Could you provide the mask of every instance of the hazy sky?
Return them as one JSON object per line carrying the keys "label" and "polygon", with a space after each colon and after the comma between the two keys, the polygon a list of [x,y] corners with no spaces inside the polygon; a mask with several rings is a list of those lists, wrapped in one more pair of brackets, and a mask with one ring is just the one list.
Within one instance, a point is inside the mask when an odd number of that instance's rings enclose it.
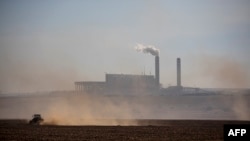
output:
{"label": "hazy sky", "polygon": [[138,43],[156,46],[160,51],[160,80],[164,87],[176,84],[176,57],[182,57],[182,84],[186,86],[207,87],[250,87],[250,0],[244,0],[161,0],[105,0],[101,1],[95,0],[0,0],[0,92],[22,92],[56,90],[73,90],[75,81],[104,81],[106,73],[141,74],[145,70],[146,74],[154,74],[154,59],[152,55],[139,53],[134,50],[134,46]]}

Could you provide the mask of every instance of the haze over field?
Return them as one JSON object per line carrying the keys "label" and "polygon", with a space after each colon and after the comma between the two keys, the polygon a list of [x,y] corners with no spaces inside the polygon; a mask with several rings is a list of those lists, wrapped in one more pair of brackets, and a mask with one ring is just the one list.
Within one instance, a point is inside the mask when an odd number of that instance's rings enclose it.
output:
{"label": "haze over field", "polygon": [[[157,120],[162,119],[181,119],[188,120],[186,119],[211,120],[250,120],[250,111],[248,107],[250,107],[250,101],[249,103],[250,96],[248,95],[227,96],[223,95],[197,96],[152,96],[146,95],[142,96],[122,95],[111,96],[99,95],[84,95],[86,94],[76,95],[73,94],[65,95],[60,94],[60,95],[20,97],[12,97],[0,98],[0,119],[31,119],[33,114],[37,113],[41,114],[44,119],[45,124],[70,125],[140,125],[136,119],[153,119]],[[123,121],[120,119],[129,119],[129,121]]]}
{"label": "haze over field", "polygon": [[250,45],[250,0],[189,0],[156,0],[152,1],[142,0],[119,1],[113,0],[102,1],[60,0],[44,0],[40,1],[26,0],[0,0],[0,89],[1,93],[16,92],[26,92],[60,90],[74,90],[74,81],[104,80],[104,73],[142,74],[145,68],[146,74],[154,74],[154,60],[152,56],[138,53],[133,49],[137,44],[152,45],[160,50],[160,62],[161,82],[164,87],[176,84],[176,66],[175,61],[178,56],[182,59],[182,84],[185,86],[213,88],[250,88],[250,63],[249,59]]}

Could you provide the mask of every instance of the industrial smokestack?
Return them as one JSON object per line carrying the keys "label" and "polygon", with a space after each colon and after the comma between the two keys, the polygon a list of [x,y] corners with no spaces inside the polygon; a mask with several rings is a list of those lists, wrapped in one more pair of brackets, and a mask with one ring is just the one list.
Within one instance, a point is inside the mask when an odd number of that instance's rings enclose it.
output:
{"label": "industrial smokestack", "polygon": [[145,46],[141,44],[137,44],[135,47],[135,50],[139,52],[148,53],[154,56],[155,56],[155,76],[156,86],[158,87],[160,86],[160,82],[159,78],[160,80],[159,67],[159,49],[158,49],[155,47],[151,45],[149,45]]}
{"label": "industrial smokestack", "polygon": [[181,87],[181,59],[179,58],[177,58],[177,86],[180,87]]}
{"label": "industrial smokestack", "polygon": [[159,69],[159,56],[155,56],[155,76],[156,84],[158,87],[160,83],[160,79],[159,81],[160,78]]}

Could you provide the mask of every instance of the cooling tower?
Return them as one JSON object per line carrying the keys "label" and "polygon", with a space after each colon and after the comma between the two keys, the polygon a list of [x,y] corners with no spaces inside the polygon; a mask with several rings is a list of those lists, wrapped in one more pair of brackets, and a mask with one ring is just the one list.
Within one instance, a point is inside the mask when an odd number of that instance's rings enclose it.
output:
{"label": "cooling tower", "polygon": [[181,59],[179,58],[177,58],[177,86],[180,87],[181,85]]}
{"label": "cooling tower", "polygon": [[159,56],[155,56],[155,77],[156,85],[159,86],[160,82],[159,77],[160,79],[159,68]]}

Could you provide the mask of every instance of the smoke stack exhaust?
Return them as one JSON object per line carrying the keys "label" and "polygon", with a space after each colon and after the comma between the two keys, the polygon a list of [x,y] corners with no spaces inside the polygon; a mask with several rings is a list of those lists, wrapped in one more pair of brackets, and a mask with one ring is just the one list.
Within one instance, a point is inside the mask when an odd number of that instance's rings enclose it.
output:
{"label": "smoke stack exhaust", "polygon": [[154,56],[155,56],[155,82],[157,87],[161,86],[160,85],[159,66],[159,49],[155,48],[154,46],[150,45],[145,46],[141,44],[137,44],[135,47],[135,50],[139,52],[148,53]]}
{"label": "smoke stack exhaust", "polygon": [[160,80],[160,77],[159,74],[160,76],[159,71],[159,66],[160,68],[159,63],[159,56],[155,56],[155,76],[156,86],[159,86],[160,82],[159,78]]}
{"label": "smoke stack exhaust", "polygon": [[177,58],[177,86],[180,87],[181,87],[181,59],[179,58]]}
{"label": "smoke stack exhaust", "polygon": [[158,49],[155,47],[151,45],[149,45],[145,46],[141,44],[137,44],[135,47],[135,50],[138,52],[148,53],[154,56],[159,56],[159,49]]}

